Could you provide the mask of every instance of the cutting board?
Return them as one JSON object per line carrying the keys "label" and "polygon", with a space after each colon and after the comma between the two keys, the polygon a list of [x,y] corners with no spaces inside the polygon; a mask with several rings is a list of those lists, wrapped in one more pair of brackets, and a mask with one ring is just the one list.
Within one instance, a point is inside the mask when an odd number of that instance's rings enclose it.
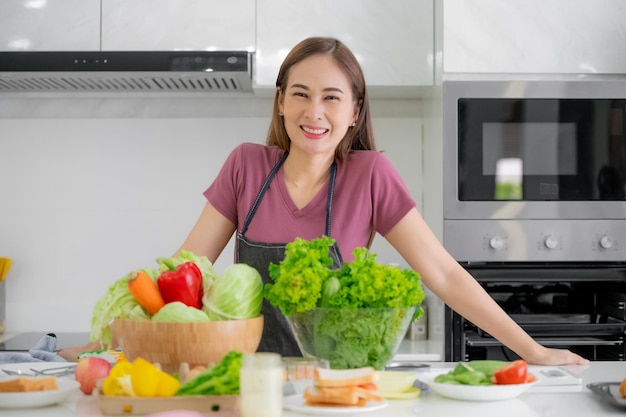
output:
{"label": "cutting board", "polygon": [[530,392],[573,392],[582,391],[583,385],[582,386],[583,378],[572,373],[564,367],[546,366],[529,366],[529,372],[533,374],[537,378],[538,382],[535,386],[530,389]]}

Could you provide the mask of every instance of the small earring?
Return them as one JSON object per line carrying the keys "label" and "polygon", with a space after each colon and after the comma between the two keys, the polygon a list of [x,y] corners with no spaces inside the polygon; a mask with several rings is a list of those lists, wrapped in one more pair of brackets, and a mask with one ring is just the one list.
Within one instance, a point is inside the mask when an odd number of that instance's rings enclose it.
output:
{"label": "small earring", "polygon": [[285,115],[281,112],[278,112],[279,117],[283,117]]}
{"label": "small earring", "polygon": [[354,122],[349,126],[354,127],[356,126],[356,122]]}

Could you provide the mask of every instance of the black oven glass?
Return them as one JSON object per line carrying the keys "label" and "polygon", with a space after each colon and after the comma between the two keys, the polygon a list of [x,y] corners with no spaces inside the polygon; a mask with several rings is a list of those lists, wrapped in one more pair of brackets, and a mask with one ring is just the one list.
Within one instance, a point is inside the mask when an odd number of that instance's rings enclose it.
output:
{"label": "black oven glass", "polygon": [[466,98],[458,100],[458,197],[460,201],[506,201],[513,200],[536,201],[580,201],[625,200],[626,147],[625,126],[626,100],[606,99],[524,99]]}

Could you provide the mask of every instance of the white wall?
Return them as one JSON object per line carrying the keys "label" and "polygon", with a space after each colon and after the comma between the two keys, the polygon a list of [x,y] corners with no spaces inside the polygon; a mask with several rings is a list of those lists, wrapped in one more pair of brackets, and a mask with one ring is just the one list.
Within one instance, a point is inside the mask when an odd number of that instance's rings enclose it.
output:
{"label": "white wall", "polygon": [[[202,192],[210,183],[230,150],[241,141],[263,142],[269,120],[270,102],[265,99],[217,100],[57,99],[53,100],[0,98],[0,255],[14,258],[14,264],[6,280],[6,332],[35,331],[89,331],[93,305],[114,281],[134,269],[154,265],[155,257],[168,256],[177,249],[192,226],[205,202]],[[422,177],[424,121],[421,117],[423,103],[417,100],[383,100],[372,105],[379,148],[384,149],[402,174],[415,198],[421,205],[423,189]],[[383,262],[403,262],[379,236],[372,248]],[[215,264],[218,272],[232,262],[232,243]]]}

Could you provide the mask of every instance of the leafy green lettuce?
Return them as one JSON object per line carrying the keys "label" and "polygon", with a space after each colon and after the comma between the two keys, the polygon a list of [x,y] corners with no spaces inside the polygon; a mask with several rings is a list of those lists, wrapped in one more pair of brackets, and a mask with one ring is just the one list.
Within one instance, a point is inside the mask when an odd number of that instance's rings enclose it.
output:
{"label": "leafy green lettuce", "polygon": [[286,245],[285,257],[279,264],[269,263],[269,274],[275,283],[265,284],[264,295],[272,305],[279,307],[283,314],[287,316],[294,312],[303,312],[318,306],[321,298],[323,283],[333,275],[333,271],[329,268],[333,262],[329,255],[329,246],[335,242],[329,237],[324,237],[308,241],[298,238]]}
{"label": "leafy green lettuce", "polygon": [[376,255],[365,248],[356,248],[353,253],[354,261],[344,263],[340,269],[329,269],[333,262],[329,255],[329,246],[335,242],[329,237],[324,237],[308,241],[298,238],[287,244],[284,259],[278,265],[270,264],[269,271],[274,283],[266,284],[263,295],[289,319],[303,350],[315,356],[329,359],[332,368],[351,368],[369,365],[381,370],[392,355],[411,320],[417,320],[423,313],[421,306],[425,296],[419,274],[412,270],[376,262]]}
{"label": "leafy green lettuce", "polygon": [[301,313],[294,313],[290,318],[303,351],[312,354],[317,357],[328,359],[332,368],[339,369],[356,368],[364,366],[371,366],[377,369],[383,369],[394,353],[415,313],[416,306],[405,308],[328,308],[314,309]]}

